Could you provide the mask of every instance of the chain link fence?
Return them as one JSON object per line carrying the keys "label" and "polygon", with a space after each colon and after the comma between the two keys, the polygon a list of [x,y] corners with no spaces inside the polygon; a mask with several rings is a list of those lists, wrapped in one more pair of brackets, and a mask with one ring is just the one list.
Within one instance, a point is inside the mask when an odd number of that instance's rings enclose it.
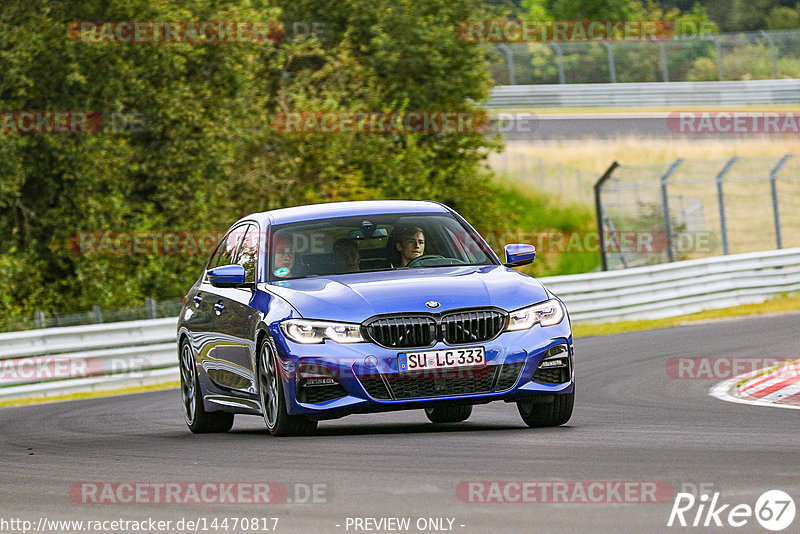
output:
{"label": "chain link fence", "polygon": [[[526,186],[553,194],[568,202],[588,205],[594,199],[598,219],[599,243],[604,269],[617,269],[713,256],[787,248],[800,247],[800,156],[789,154],[779,157],[712,159],[679,159],[672,162],[644,165],[622,165],[614,163],[598,182],[594,173],[518,153],[506,152],[490,156],[490,164],[496,172]],[[96,306],[90,311],[67,314],[38,312],[32,317],[21,319],[0,319],[0,332],[67,326],[174,317],[180,313],[182,299],[160,301],[146,299],[144,305],[110,310]]]}
{"label": "chain link fence", "polygon": [[495,45],[496,60],[491,66],[493,77],[497,85],[536,84],[564,84],[621,82],[717,81],[792,78],[800,78],[800,30],[719,34],[681,35],[669,40],[657,41],[592,41],[504,43]]}
{"label": "chain link fence", "polygon": [[780,157],[713,159],[679,159],[670,163],[647,165],[625,165],[613,164],[595,186],[595,200],[604,270],[707,257],[796,247],[800,247],[800,157],[788,154]]}
{"label": "chain link fence", "polygon": [[515,183],[540,191],[556,195],[567,202],[589,205],[593,202],[593,187],[597,179],[597,174],[573,167],[531,156],[524,151],[524,144],[517,150],[512,150],[508,145],[503,153],[490,153],[488,162],[494,172],[511,180]]}
{"label": "chain link fence", "polygon": [[109,310],[95,305],[91,311],[67,314],[49,313],[37,311],[33,317],[18,319],[0,319],[0,332],[4,332],[45,328],[71,326],[162,318],[177,317],[180,312],[183,300],[179,299],[160,301],[147,298],[144,306],[121,308]]}

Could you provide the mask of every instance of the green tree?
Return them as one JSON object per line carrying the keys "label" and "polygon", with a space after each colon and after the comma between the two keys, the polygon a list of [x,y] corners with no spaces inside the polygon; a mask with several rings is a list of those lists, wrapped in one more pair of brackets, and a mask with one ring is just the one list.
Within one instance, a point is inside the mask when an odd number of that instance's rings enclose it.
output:
{"label": "green tree", "polygon": [[[311,202],[375,198],[432,198],[450,204],[480,226],[498,228],[514,223],[493,200],[491,178],[482,161],[500,142],[479,132],[459,134],[283,134],[272,124],[278,113],[296,110],[476,110],[491,86],[483,47],[458,40],[454,28],[462,19],[498,17],[478,0],[378,0],[374,2],[307,0],[277,2],[226,0],[77,0],[63,4],[40,0],[6,2],[0,16],[0,110],[94,110],[141,113],[149,119],[146,132],[102,132],[91,135],[0,135],[0,276],[5,281],[0,297],[0,315],[31,314],[34,309],[69,311],[85,310],[95,303],[104,306],[139,305],[144,297],[179,298],[207,257],[201,254],[78,254],[68,245],[78,232],[136,232],[219,231],[247,212]],[[292,29],[295,22],[321,22],[325,35],[293,35],[279,44],[131,44],[74,42],[66,37],[69,22],[106,20],[189,21],[268,21],[277,19]]]}
{"label": "green tree", "polygon": [[768,28],[767,22],[769,15],[777,8],[783,4],[780,0],[731,0],[729,6],[730,14],[726,24],[725,31],[756,31]]}
{"label": "green tree", "polygon": [[523,6],[528,10],[531,20],[625,20],[634,19],[644,8],[639,0],[523,0]]}
{"label": "green tree", "polygon": [[773,8],[769,13],[766,20],[768,30],[790,30],[800,28],[800,3],[794,7],[778,6]]}

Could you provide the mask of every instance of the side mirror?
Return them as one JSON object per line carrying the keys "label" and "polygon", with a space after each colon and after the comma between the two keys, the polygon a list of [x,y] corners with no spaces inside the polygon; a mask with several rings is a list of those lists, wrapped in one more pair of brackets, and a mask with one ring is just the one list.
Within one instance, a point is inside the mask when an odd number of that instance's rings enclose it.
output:
{"label": "side mirror", "polygon": [[516,267],[532,263],[535,259],[536,251],[535,246],[528,244],[507,244],[504,248],[506,260],[505,266],[510,267]]}
{"label": "side mirror", "polygon": [[239,265],[228,265],[224,266],[219,266],[209,270],[207,275],[212,286],[222,288],[239,287],[245,285],[245,268]]}

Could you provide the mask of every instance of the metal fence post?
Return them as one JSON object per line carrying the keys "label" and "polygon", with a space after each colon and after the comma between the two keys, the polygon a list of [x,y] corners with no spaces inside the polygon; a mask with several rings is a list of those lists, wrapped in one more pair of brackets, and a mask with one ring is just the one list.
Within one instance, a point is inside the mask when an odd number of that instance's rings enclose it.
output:
{"label": "metal fence post", "polygon": [[664,41],[658,41],[660,52],[660,59],[662,75],[663,82],[669,82],[669,74],[667,61],[666,50],[666,46]]}
{"label": "metal fence post", "polygon": [[34,328],[46,328],[46,320],[44,311],[36,310],[34,316]]}
{"label": "metal fence post", "polygon": [[558,43],[552,42],[547,43],[552,47],[556,54],[557,65],[559,76],[559,84],[566,84],[565,78],[565,74],[563,60],[563,53],[562,49]]}
{"label": "metal fence post", "polygon": [[156,300],[151,298],[145,298],[145,307],[149,318],[152,319],[158,318],[157,317]]}
{"label": "metal fence post", "polygon": [[615,160],[611,165],[595,184],[594,189],[596,217],[598,233],[598,237],[601,259],[602,271],[608,271],[608,262],[606,256],[603,220],[603,214],[601,196],[601,189],[603,185],[610,177],[614,171],[620,165]]}
{"label": "metal fence post", "polygon": [[606,41],[600,41],[600,44],[606,48],[607,52],[610,74],[610,79],[611,83],[616,83],[617,81],[615,69],[615,64],[613,52],[610,44]]}
{"label": "metal fence post", "polygon": [[103,319],[102,310],[100,306],[98,305],[93,305],[92,307],[92,311],[95,316],[95,322],[98,323],[103,323]]}
{"label": "metal fence post", "polygon": [[736,161],[739,159],[738,156],[733,156],[726,164],[721,171],[717,174],[716,179],[718,197],[720,220],[721,235],[724,255],[729,255],[729,248],[727,232],[727,227],[725,210],[724,199],[723,184],[725,176]]}
{"label": "metal fence post", "polygon": [[671,221],[669,206],[668,191],[668,179],[678,168],[684,161],[682,157],[673,162],[665,174],[661,176],[660,180],[661,190],[661,197],[664,216],[664,224],[667,240],[667,256],[669,262],[675,262],[673,243]]}
{"label": "metal fence post", "polygon": [[778,74],[776,52],[774,41],[771,35],[765,31],[762,29],[760,33],[767,39],[769,45],[770,51],[771,73],[773,79],[778,79]]}
{"label": "metal fence post", "polygon": [[721,44],[717,36],[712,34],[711,37],[715,44],[715,48],[717,53],[717,65],[718,71],[719,81],[725,81],[725,71],[723,61],[723,53]]}
{"label": "metal fence post", "polygon": [[513,55],[511,48],[504,44],[501,43],[497,46],[505,53],[507,60],[507,64],[509,76],[509,85],[516,85],[515,70]]}
{"label": "metal fence post", "polygon": [[792,156],[792,154],[786,154],[770,172],[770,180],[774,219],[777,249],[782,249],[782,238],[779,207],[777,188],[777,176],[780,171]]}

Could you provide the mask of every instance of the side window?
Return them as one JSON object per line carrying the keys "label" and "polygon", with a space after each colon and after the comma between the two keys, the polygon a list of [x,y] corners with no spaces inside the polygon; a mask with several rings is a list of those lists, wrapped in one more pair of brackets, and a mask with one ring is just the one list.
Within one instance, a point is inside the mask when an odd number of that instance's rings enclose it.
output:
{"label": "side window", "polygon": [[213,269],[211,268],[216,267],[221,253],[224,248],[225,240],[227,239],[227,235],[218,245],[207,263],[206,270]]}
{"label": "side window", "polygon": [[220,250],[219,259],[216,266],[221,266],[233,264],[236,253],[237,245],[243,235],[246,226],[239,226],[233,230],[225,237],[223,245]]}
{"label": "side window", "polygon": [[239,226],[232,230],[223,238],[214,254],[209,261],[207,268],[210,269],[219,266],[229,265],[233,263],[233,259],[235,256],[237,243],[242,236],[245,226]]}
{"label": "side window", "polygon": [[256,280],[256,269],[258,254],[258,249],[259,235],[258,226],[251,223],[243,233],[243,238],[239,246],[236,258],[235,263],[245,268],[245,281],[253,284]]}

